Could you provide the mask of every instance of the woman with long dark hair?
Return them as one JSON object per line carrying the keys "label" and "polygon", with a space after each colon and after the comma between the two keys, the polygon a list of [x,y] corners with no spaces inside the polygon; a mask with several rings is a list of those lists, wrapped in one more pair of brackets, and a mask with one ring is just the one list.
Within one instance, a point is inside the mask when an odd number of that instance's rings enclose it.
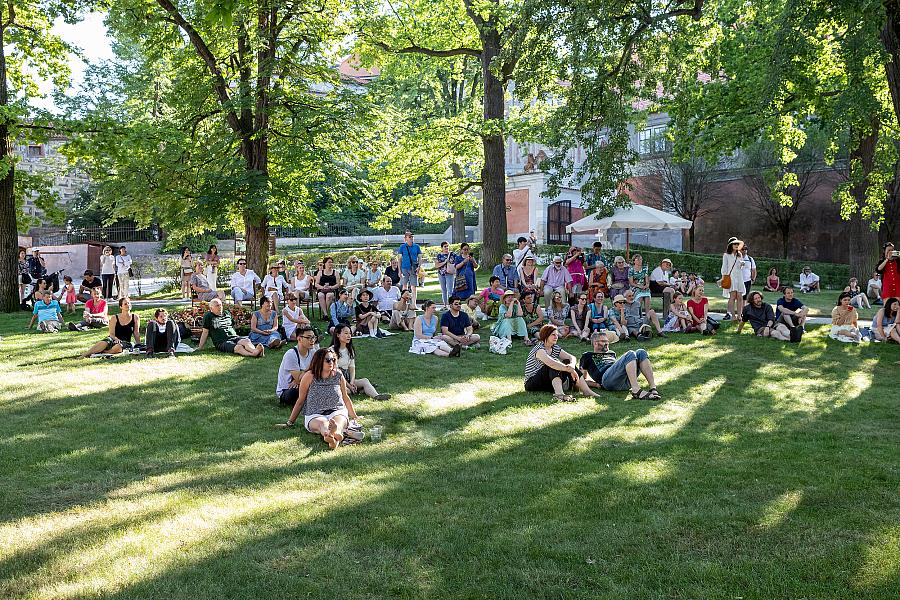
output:
{"label": "woman with long dark hair", "polygon": [[881,298],[886,303],[889,298],[900,298],[900,257],[894,255],[895,246],[892,242],[888,242],[883,245],[882,260],[875,269],[881,276]]}
{"label": "woman with long dark hair", "polygon": [[739,319],[743,309],[743,297],[745,289],[742,273],[742,266],[743,258],[741,252],[744,242],[735,237],[731,237],[728,241],[725,251],[722,256],[721,275],[719,282],[722,289],[723,298],[728,298],[727,310],[724,320]]}
{"label": "woman with long dark hair", "polygon": [[205,260],[206,264],[205,271],[206,277],[212,290],[217,290],[217,281],[220,259],[218,252],[217,245],[213,244],[208,247]]}
{"label": "woman with long dark hair", "polygon": [[190,249],[185,245],[181,250],[180,268],[182,284],[181,290],[183,299],[187,299],[190,298],[191,289],[190,284],[190,280],[194,270],[193,261]]}
{"label": "woman with long dark hair", "polygon": [[349,394],[364,392],[368,397],[378,400],[387,400],[392,397],[388,394],[379,394],[368,379],[356,377],[355,351],[352,339],[352,328],[345,324],[340,324],[334,327],[332,348],[338,359],[337,366],[343,375],[348,385]]}
{"label": "woman with long dark hair", "polygon": [[309,368],[303,375],[299,384],[298,396],[286,425],[292,428],[302,411],[304,418],[304,425],[308,432],[319,434],[332,450],[336,449],[344,438],[350,419],[357,419],[357,415],[348,393],[348,384],[337,366],[337,355],[332,347],[318,349],[313,356]]}

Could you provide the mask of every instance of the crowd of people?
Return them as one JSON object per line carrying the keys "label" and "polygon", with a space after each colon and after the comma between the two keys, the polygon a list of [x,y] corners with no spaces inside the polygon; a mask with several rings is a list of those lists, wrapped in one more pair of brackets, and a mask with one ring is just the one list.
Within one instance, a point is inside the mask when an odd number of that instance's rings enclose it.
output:
{"label": "crowd of people", "polygon": [[[482,340],[490,337],[490,350],[502,353],[517,339],[530,348],[524,369],[525,390],[550,392],[558,401],[571,401],[574,390],[593,398],[596,389],[629,390],[634,399],[660,399],[649,354],[638,346],[617,356],[610,345],[680,334],[716,335],[721,325],[710,313],[705,281],[699,274],[674,271],[672,261],[664,258],[652,270],[637,253],[628,264],[623,256],[605,256],[601,242],[594,243],[589,254],[574,246],[563,256],[554,256],[540,273],[530,239],[519,238],[516,250],[491,269],[488,285],[478,292],[474,276],[478,265],[466,243],[455,253],[443,242],[434,264],[441,290],[440,304],[430,299],[416,305],[422,281],[422,250],[409,232],[384,270],[375,259],[368,264],[354,255],[339,269],[332,257],[325,257],[310,274],[302,260],[295,261],[293,274],[286,275],[283,264],[274,264],[262,280],[240,259],[230,281],[230,295],[236,305],[258,298],[247,335],[238,335],[232,314],[225,305],[226,290],[215,289],[219,263],[215,247],[211,247],[206,261],[193,261],[187,248],[182,254],[183,291],[209,303],[202,322],[197,351],[210,343],[217,351],[262,358],[267,350],[295,343],[282,357],[276,387],[277,400],[294,408],[286,425],[292,427],[302,412],[305,427],[334,448],[343,442],[356,417],[350,395],[358,393],[385,400],[369,379],[357,376],[353,338],[384,338],[390,329],[412,332],[409,353],[450,358],[481,348]],[[77,291],[69,277],[58,298],[48,289],[38,288],[30,325],[48,333],[61,330],[64,324],[62,299],[71,315],[76,302],[84,302],[80,320],[67,323],[70,330],[106,329],[107,335],[85,351],[84,357],[139,351],[173,356],[185,333],[159,308],[145,328],[144,344],[140,318],[132,312],[126,286],[118,300],[120,313],[110,316],[107,303],[111,290],[106,266],[99,277],[87,270]],[[762,289],[782,294],[773,307],[753,287],[758,275],[756,264],[741,239],[729,239],[716,283],[728,305],[724,320],[735,320],[738,335],[748,326],[755,335],[790,342],[801,341],[810,312],[797,294],[822,292],[819,277],[804,267],[797,284],[783,284],[775,269],[768,270]],[[868,340],[900,342],[900,253],[885,243],[882,259],[865,289],[852,277],[833,308],[831,337],[848,343]],[[327,348],[318,347],[324,333],[299,303],[317,306],[332,341]],[[860,327],[857,309],[871,304],[881,304],[870,327]],[[579,358],[565,351],[558,342],[567,338],[591,344]],[[661,298],[661,312],[650,306],[652,297]]]}

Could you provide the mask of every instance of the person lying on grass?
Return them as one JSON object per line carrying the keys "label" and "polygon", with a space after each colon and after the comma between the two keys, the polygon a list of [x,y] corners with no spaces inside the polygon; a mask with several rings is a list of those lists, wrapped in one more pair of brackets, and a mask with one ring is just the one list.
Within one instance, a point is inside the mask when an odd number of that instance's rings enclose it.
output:
{"label": "person lying on grass", "polygon": [[140,344],[141,335],[140,330],[140,320],[138,315],[130,313],[131,303],[128,298],[124,297],[119,300],[120,313],[111,317],[108,324],[108,336],[90,347],[82,356],[88,358],[95,354],[113,355],[132,350],[135,344]]}
{"label": "person lying on grass", "polygon": [[221,352],[237,354],[250,357],[264,357],[265,346],[261,344],[255,345],[248,337],[238,336],[233,325],[233,319],[231,313],[224,309],[222,301],[217,298],[209,302],[209,311],[204,315],[202,332],[197,350],[202,350],[205,346],[207,339],[211,337],[215,348]]}
{"label": "person lying on grass", "polygon": [[756,335],[760,337],[770,337],[784,341],[790,341],[790,331],[784,323],[775,323],[775,315],[771,305],[763,302],[762,294],[757,291],[752,291],[748,302],[744,308],[735,333],[740,334],[745,324],[749,322]]}
{"label": "person lying on grass", "polygon": [[575,398],[565,392],[575,387],[584,395],[591,397],[600,397],[593,392],[578,370],[575,357],[565,351],[558,345],[559,333],[556,326],[548,324],[542,327],[538,333],[539,342],[531,350],[525,362],[524,388],[528,392],[552,392],[554,401],[573,402]]}
{"label": "person lying on grass", "polygon": [[[618,360],[615,352],[609,349],[610,340],[606,331],[597,331],[591,337],[594,351],[583,353],[579,364],[585,375],[585,380],[589,386],[612,391],[621,391],[630,390],[632,399],[644,399],[657,400],[661,397],[655,385],[653,368],[646,350],[642,348],[626,351]],[[651,387],[647,390],[642,390],[638,378],[641,373]]]}
{"label": "person lying on grass", "polygon": [[64,321],[62,314],[60,305],[49,290],[45,290],[40,299],[35,302],[32,317],[29,325],[29,329],[33,327],[37,318],[39,332],[59,332]]}
{"label": "person lying on grass", "polygon": [[300,414],[304,415],[304,426],[308,432],[319,434],[332,450],[336,449],[343,440],[350,418],[356,420],[357,416],[348,392],[348,384],[337,366],[337,356],[332,347],[318,349],[314,355],[309,368],[301,377],[298,389],[298,396],[285,427],[293,427]]}

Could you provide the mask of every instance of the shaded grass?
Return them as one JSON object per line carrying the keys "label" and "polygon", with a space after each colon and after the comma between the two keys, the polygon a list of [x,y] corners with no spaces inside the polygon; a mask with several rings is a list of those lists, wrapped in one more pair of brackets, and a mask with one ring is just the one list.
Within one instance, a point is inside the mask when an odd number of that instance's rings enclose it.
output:
{"label": "shaded grass", "polygon": [[[627,401],[624,394],[604,393],[602,400],[553,405],[547,395],[523,393],[521,378],[525,349],[518,344],[507,357],[472,351],[453,361],[408,355],[409,335],[358,342],[360,373],[394,396],[390,402],[356,401],[365,424],[384,424],[386,440],[330,452],[311,435],[271,427],[287,416],[273,396],[280,351],[258,361],[208,352],[173,359],[85,361],[72,357],[100,335],[96,332],[47,335],[21,333],[26,317],[0,317],[1,366],[12,375],[0,380],[0,597],[322,597],[332,588],[349,597],[490,597],[895,598],[900,584],[900,487],[896,383],[898,347],[839,345],[814,327],[799,347],[733,334],[730,327],[714,338],[683,336],[648,344],[665,401],[657,404]],[[585,347],[566,342],[575,354]]]}

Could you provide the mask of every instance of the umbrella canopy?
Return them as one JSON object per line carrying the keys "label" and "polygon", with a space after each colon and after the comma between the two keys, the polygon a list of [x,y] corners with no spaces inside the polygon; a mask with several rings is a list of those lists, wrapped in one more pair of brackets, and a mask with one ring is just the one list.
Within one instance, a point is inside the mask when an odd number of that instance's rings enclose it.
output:
{"label": "umbrella canopy", "polygon": [[591,233],[612,228],[629,229],[661,230],[690,229],[693,223],[676,215],[643,205],[635,204],[630,207],[617,210],[612,216],[600,219],[593,216],[585,217],[566,227],[567,233]]}

